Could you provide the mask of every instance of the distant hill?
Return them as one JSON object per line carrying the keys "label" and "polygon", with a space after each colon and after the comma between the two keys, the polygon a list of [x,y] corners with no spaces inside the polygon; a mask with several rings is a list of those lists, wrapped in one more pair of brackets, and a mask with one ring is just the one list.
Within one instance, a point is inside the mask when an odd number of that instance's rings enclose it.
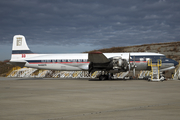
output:
{"label": "distant hill", "polygon": [[[160,53],[166,55],[167,58],[173,59],[177,61],[179,61],[180,59],[180,41],[176,42],[162,43],[160,43],[147,44],[141,45],[132,46],[122,47],[115,47],[102,49],[96,50],[92,50],[95,51],[100,51],[104,53],[120,52],[153,52]],[[93,51],[88,51],[91,52]]]}
{"label": "distant hill", "polygon": [[3,61],[0,61],[0,75],[1,77],[5,77],[8,72],[14,67],[16,66],[8,64],[5,64],[10,61],[8,60],[4,60],[6,61],[1,62]]}

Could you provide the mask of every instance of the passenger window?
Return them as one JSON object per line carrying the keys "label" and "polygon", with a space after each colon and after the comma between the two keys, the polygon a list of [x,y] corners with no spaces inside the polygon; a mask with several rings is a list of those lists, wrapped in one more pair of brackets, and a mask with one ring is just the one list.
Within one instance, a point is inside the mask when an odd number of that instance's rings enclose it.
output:
{"label": "passenger window", "polygon": [[150,58],[146,58],[146,61],[150,60]]}
{"label": "passenger window", "polygon": [[140,58],[140,61],[144,61],[144,58]]}

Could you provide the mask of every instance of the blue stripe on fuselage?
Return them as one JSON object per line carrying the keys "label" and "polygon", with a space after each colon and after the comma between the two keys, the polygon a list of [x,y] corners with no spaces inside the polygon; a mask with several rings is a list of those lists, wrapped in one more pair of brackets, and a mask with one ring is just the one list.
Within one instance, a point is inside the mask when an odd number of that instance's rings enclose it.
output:
{"label": "blue stripe on fuselage", "polygon": [[52,63],[90,63],[86,60],[88,59],[55,59],[57,60],[51,59],[53,60],[27,60],[28,63],[33,64],[42,64],[47,63],[45,64]]}
{"label": "blue stripe on fuselage", "polygon": [[130,56],[131,60],[130,58],[130,61],[147,61],[147,59],[151,59],[153,63],[154,62],[157,62],[158,59],[163,59],[167,57],[163,56],[152,56],[154,55],[150,56],[139,56],[135,55],[137,56]]}
{"label": "blue stripe on fuselage", "polygon": [[30,54],[34,53],[30,50],[12,50],[12,54],[29,54],[32,53]]}

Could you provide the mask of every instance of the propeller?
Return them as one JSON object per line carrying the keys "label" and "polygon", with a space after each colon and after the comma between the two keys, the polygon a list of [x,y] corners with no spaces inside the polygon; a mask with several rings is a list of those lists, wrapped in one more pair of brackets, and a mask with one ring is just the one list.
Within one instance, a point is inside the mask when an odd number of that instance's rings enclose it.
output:
{"label": "propeller", "polygon": [[137,67],[135,63],[135,56],[133,56],[133,62],[132,66],[133,70],[133,75],[135,78],[135,68]]}
{"label": "propeller", "polygon": [[129,55],[129,66],[128,64],[129,70],[129,74],[130,72],[131,67],[130,58],[130,52]]}
{"label": "propeller", "polygon": [[135,60],[135,56],[133,56],[133,63],[131,63],[130,58],[131,60],[130,54],[129,52],[129,66],[128,64],[129,68],[129,74],[130,72],[131,66],[133,69],[133,75],[135,78],[135,70],[137,66],[136,67]]}

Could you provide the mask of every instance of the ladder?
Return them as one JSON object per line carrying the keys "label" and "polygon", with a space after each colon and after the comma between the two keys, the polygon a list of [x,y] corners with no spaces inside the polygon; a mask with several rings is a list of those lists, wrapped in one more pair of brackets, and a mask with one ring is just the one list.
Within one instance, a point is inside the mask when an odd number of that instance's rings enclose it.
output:
{"label": "ladder", "polygon": [[95,72],[91,74],[91,78],[95,78],[102,73],[100,72],[102,71],[95,71]]}
{"label": "ladder", "polygon": [[179,60],[179,64],[175,70],[175,72],[173,76],[172,75],[173,80],[178,80],[179,79],[180,81],[180,62]]}
{"label": "ladder", "polygon": [[15,76],[18,70],[22,68],[17,66],[15,67],[14,67],[8,72],[7,77],[17,77]]}
{"label": "ladder", "polygon": [[143,79],[147,76],[149,76],[150,72],[151,71],[140,71],[139,77],[137,78],[142,79]]}
{"label": "ladder", "polygon": [[121,75],[116,78],[125,79],[125,76],[129,74],[129,71],[125,72],[123,72],[120,74]]}
{"label": "ladder", "polygon": [[162,61],[159,59],[158,58],[157,63],[152,63],[152,62],[151,58],[149,61],[148,59],[148,66],[151,66],[151,81],[161,81],[160,76],[160,66],[162,65]]}

